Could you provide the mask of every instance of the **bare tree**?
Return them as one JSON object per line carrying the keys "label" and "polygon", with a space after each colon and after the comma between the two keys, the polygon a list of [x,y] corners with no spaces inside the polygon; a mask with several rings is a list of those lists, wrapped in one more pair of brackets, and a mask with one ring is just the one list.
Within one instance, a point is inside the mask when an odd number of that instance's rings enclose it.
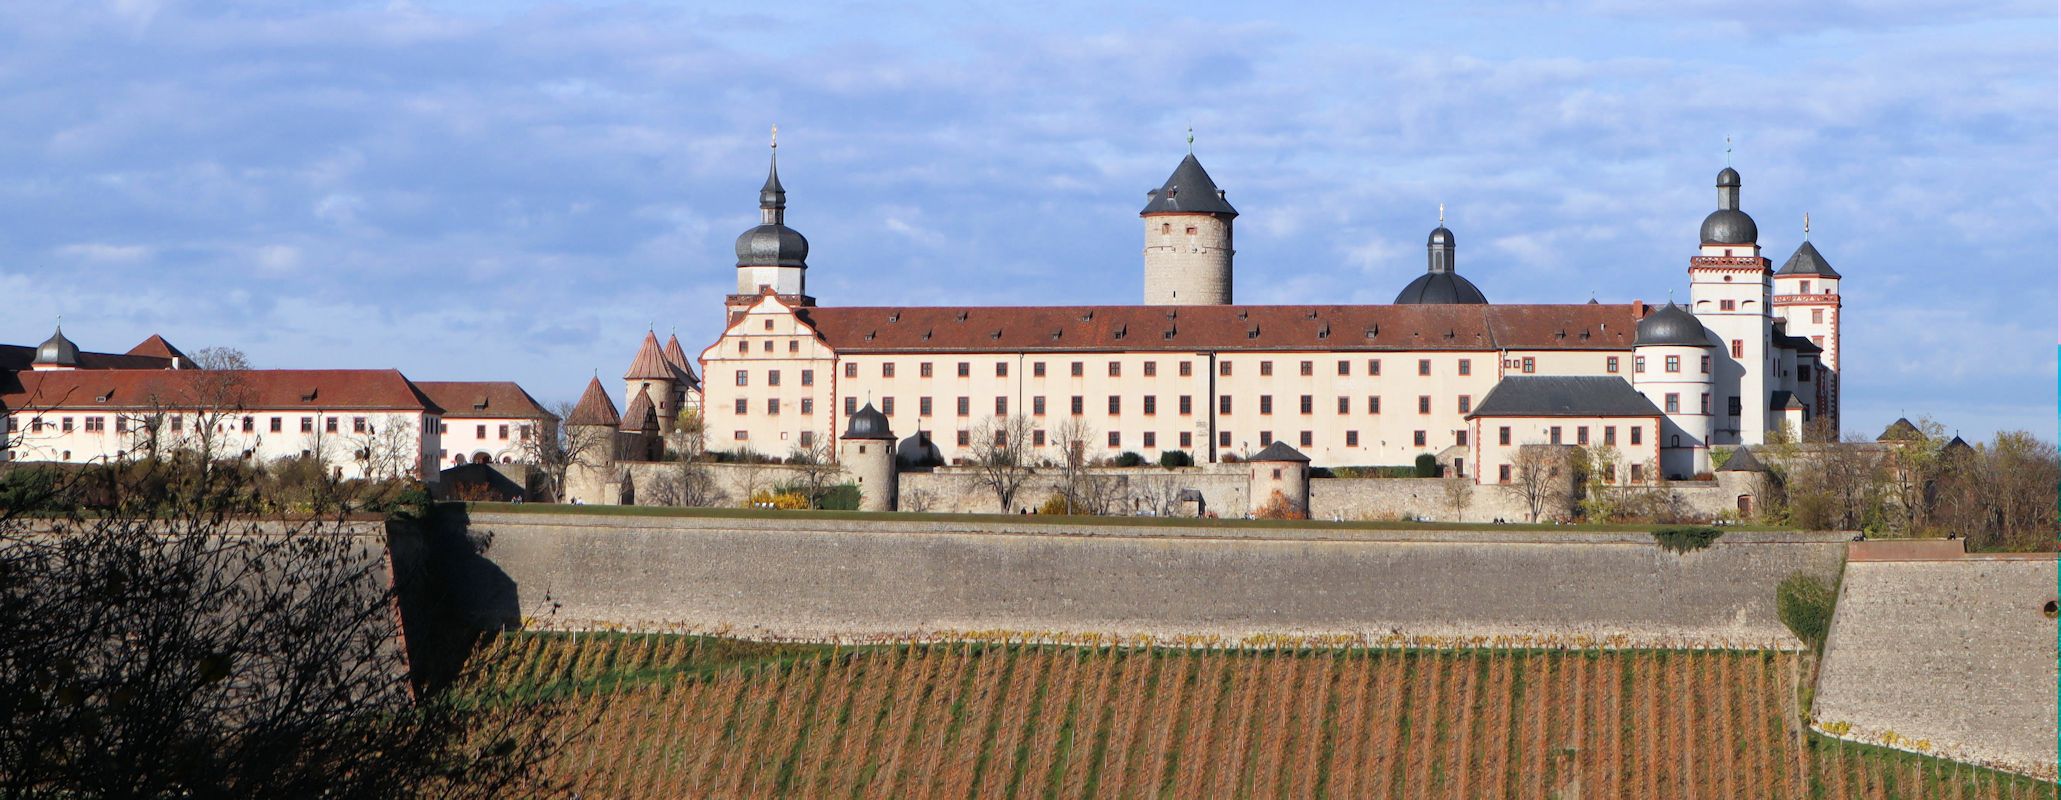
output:
{"label": "bare tree", "polygon": [[1030,444],[1033,421],[1021,415],[991,417],[978,424],[971,435],[970,461],[975,470],[976,482],[994,493],[1001,511],[1006,514],[1014,510],[1017,493],[1032,474],[1031,448]]}
{"label": "bare tree", "polygon": [[1914,534],[1927,525],[1931,504],[1931,497],[1936,490],[1936,482],[1943,464],[1943,448],[1947,441],[1944,426],[1928,417],[1920,417],[1915,423],[1921,438],[1890,444],[1885,451],[1883,468],[1889,494],[1895,505],[1894,528],[1906,534]]}
{"label": "bare tree", "polygon": [[1081,513],[1100,514],[1106,513],[1110,502],[1107,482],[1091,470],[1092,460],[1090,454],[1095,430],[1083,418],[1075,416],[1064,419],[1053,433],[1052,444],[1058,451],[1058,457],[1054,461],[1059,470],[1059,490],[1065,504],[1065,512],[1069,514]]}
{"label": "bare tree", "polygon": [[571,416],[574,406],[571,402],[560,402],[551,409],[555,419],[547,418],[538,420],[532,434],[520,446],[521,456],[542,474],[547,502],[564,502],[566,495],[566,481],[571,467],[593,460],[598,451],[611,443],[609,437],[586,435],[576,436],[561,422]]}
{"label": "bare tree", "polygon": [[376,417],[365,419],[362,431],[356,427],[356,419],[348,445],[360,465],[363,476],[369,480],[386,481],[418,477],[424,455],[415,424],[403,417],[389,416],[383,419]]}
{"label": "bare tree", "polygon": [[922,489],[911,489],[900,493],[898,499],[899,510],[920,513],[932,511],[936,504],[936,496],[928,490]]}
{"label": "bare tree", "polygon": [[1565,482],[1561,475],[1561,457],[1553,447],[1542,445],[1521,445],[1512,460],[1512,480],[1500,487],[1525,504],[1529,522],[1536,523],[1554,501],[1564,495],[1560,485]]}
{"label": "bare tree", "polygon": [[1626,494],[1616,485],[1623,467],[1621,454],[1613,445],[1597,444],[1587,447],[1579,447],[1569,452],[1570,468],[1574,471],[1572,482],[1580,492],[1578,504],[1584,518],[1594,522],[1608,522],[1623,516],[1626,511]]}
{"label": "bare tree", "polygon": [[249,370],[254,368],[244,352],[235,348],[216,346],[196,350],[192,355],[194,367],[205,370]]}
{"label": "bare tree", "polygon": [[812,507],[820,507],[832,484],[843,473],[836,460],[835,442],[828,437],[822,437],[808,446],[795,446],[785,462],[796,467],[800,486]]}
{"label": "bare tree", "polygon": [[1471,502],[1474,486],[1472,479],[1455,474],[1442,480],[1442,494],[1444,503],[1453,521],[1461,521]]}

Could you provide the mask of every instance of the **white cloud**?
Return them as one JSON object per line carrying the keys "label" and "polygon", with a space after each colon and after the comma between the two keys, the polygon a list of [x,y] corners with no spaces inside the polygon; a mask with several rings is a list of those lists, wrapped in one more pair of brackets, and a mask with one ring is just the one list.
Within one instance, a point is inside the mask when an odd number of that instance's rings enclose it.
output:
{"label": "white cloud", "polygon": [[56,254],[62,257],[101,264],[133,264],[148,260],[155,253],[152,247],[142,245],[99,243],[77,243],[62,246],[56,249]]}

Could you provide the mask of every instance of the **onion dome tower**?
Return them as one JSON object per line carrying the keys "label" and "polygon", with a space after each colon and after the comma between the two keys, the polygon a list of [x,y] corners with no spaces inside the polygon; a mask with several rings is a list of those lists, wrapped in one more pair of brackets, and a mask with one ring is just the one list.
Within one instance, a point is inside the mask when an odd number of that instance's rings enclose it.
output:
{"label": "onion dome tower", "polygon": [[1441,204],[1439,226],[1430,233],[1427,242],[1427,272],[1408,283],[1395,299],[1394,304],[1488,304],[1486,298],[1479,289],[1455,270],[1456,241],[1453,234],[1444,224],[1444,210]]}
{"label": "onion dome tower", "polygon": [[851,416],[840,442],[839,461],[854,478],[861,493],[859,510],[864,511],[894,511],[896,499],[896,484],[895,437],[885,416],[869,402]]}
{"label": "onion dome tower", "polygon": [[77,369],[79,362],[79,348],[63,334],[60,323],[51,337],[38,346],[31,368],[36,371],[65,370]]}
{"label": "onion dome tower", "polygon": [[1189,136],[1190,151],[1159,189],[1148,191],[1148,204],[1139,212],[1144,228],[1144,305],[1226,305],[1232,303],[1233,257],[1233,221],[1238,213],[1194,155],[1192,130]]}
{"label": "onion dome tower", "polygon": [[1712,391],[1713,382],[1710,333],[1694,314],[1671,302],[1637,322],[1632,378],[1632,386],[1663,412],[1659,446],[1661,474],[1673,478],[1685,478],[1708,469],[1708,440],[1711,433]]}
{"label": "onion dome tower", "polygon": [[808,242],[800,233],[784,224],[786,195],[777,170],[777,125],[774,132],[769,173],[760,193],[761,224],[746,231],[737,238],[735,247],[738,282],[732,305],[757,297],[763,288],[770,288],[775,294],[801,305],[813,305],[813,299],[806,295],[805,277]]}

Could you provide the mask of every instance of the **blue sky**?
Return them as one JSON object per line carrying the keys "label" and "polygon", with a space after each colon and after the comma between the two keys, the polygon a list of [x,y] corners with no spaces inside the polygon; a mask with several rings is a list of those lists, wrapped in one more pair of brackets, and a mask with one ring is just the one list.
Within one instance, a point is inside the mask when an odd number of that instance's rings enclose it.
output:
{"label": "blue sky", "polygon": [[416,379],[516,379],[547,402],[573,398],[596,369],[613,389],[647,324],[698,350],[718,334],[736,234],[755,223],[768,125],[779,123],[790,223],[811,239],[810,290],[825,304],[1135,303],[1140,293],[1138,207],[1180,159],[1192,123],[1198,154],[1239,209],[1236,293],[1242,302],[1384,302],[1423,268],[1422,241],[1443,201],[1460,246],[1457,265],[1496,302],[1660,301],[1680,292],[1729,134],[1764,248],[1779,263],[1796,247],[1807,210],[1817,246],[1845,276],[1847,428],[1871,434],[1899,414],[1929,414],[1968,434],[2020,427],[2054,435],[2057,166],[2055,7],[2037,2],[1585,2],[1299,6],[1211,3],[1126,10],[1088,3],[637,4],[116,2],[0,5],[0,243],[0,342],[38,343],[59,313],[82,347],[120,350],[156,331],[188,350],[227,344],[272,367],[397,367]]}

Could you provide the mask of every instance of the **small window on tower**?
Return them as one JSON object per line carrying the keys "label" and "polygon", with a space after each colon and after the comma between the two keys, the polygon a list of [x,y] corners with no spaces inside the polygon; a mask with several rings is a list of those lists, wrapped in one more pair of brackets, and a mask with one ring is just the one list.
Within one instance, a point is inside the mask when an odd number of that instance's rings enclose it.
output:
{"label": "small window on tower", "polygon": [[1191,236],[1197,235],[1198,231],[1197,227],[1192,226],[1188,226],[1185,231],[1186,235]]}
{"label": "small window on tower", "polygon": [[1160,232],[1164,235],[1171,235],[1171,223],[1162,223],[1161,230]]}

